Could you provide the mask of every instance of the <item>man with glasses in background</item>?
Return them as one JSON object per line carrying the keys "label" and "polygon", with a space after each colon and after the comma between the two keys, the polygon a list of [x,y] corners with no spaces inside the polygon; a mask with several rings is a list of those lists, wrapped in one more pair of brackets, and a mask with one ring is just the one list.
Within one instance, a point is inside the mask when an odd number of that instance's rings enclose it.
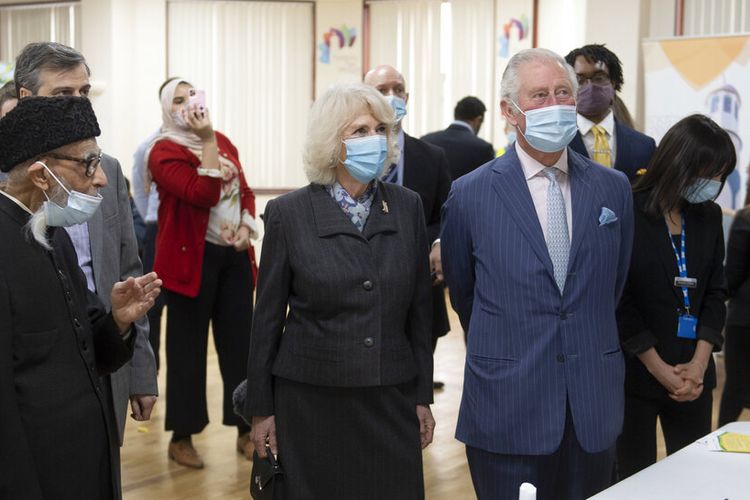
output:
{"label": "man with glasses in background", "polygon": [[615,100],[615,93],[621,90],[623,82],[621,62],[617,56],[603,45],[593,44],[572,50],[565,58],[566,62],[573,67],[578,80],[579,88],[577,95],[577,121],[579,132],[569,145],[575,151],[590,158],[599,164],[619,170],[626,174],[632,182],[636,177],[638,171],[647,167],[655,148],[654,139],[631,128],[617,119],[614,115],[612,108]]}
{"label": "man with glasses in background", "polygon": [[[127,187],[119,162],[108,155],[101,155],[100,163],[92,157],[71,160],[84,164],[92,171],[100,164],[109,182],[99,190],[102,197],[101,207],[87,222],[66,227],[75,248],[79,264],[86,278],[89,290],[96,293],[108,308],[113,283],[142,275],[142,267],[139,257]],[[90,70],[82,54],[70,47],[54,42],[29,43],[17,57],[14,78],[19,99],[35,96],[51,97],[64,95],[88,97],[91,86],[89,81]],[[148,420],[158,395],[154,354],[149,342],[148,319],[143,317],[135,322],[134,350],[132,360],[117,371],[107,376],[104,385],[108,392],[117,429],[110,437],[115,458],[113,466],[118,484],[116,489],[119,493],[119,448],[114,443],[122,445],[128,398],[131,404],[131,417],[138,421]]]}

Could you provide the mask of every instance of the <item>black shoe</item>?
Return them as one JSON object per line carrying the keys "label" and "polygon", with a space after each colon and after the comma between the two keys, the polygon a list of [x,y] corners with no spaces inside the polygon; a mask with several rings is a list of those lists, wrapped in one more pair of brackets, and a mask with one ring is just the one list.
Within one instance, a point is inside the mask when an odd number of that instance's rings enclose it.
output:
{"label": "black shoe", "polygon": [[434,381],[433,384],[433,388],[436,389],[443,389],[445,385],[444,382],[438,381]]}

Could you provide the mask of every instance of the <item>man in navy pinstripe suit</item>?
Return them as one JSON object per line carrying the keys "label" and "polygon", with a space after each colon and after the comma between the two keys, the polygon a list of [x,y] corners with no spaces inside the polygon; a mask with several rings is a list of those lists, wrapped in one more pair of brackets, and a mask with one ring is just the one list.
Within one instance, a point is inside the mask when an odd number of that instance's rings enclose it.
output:
{"label": "man in navy pinstripe suit", "polygon": [[454,182],[443,212],[441,240],[443,268],[453,304],[468,335],[464,389],[455,437],[465,443],[473,482],[479,499],[518,498],[519,485],[527,481],[538,487],[538,499],[583,499],[607,487],[612,476],[615,442],[622,426],[624,366],[615,320],[615,309],[626,278],[632,243],[632,200],[626,175],[599,165],[566,147],[576,132],[575,115],[576,76],[559,55],[544,49],[528,49],[512,57],[503,76],[501,109],[505,119],[518,130],[517,144],[504,155]]}

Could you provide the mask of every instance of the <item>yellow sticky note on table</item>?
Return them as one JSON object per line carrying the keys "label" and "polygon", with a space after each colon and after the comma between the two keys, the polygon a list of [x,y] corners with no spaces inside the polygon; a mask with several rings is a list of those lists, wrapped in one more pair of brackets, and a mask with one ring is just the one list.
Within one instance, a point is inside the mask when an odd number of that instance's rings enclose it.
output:
{"label": "yellow sticky note on table", "polygon": [[725,432],[718,436],[718,441],[722,450],[727,452],[750,453],[750,435],[729,432]]}

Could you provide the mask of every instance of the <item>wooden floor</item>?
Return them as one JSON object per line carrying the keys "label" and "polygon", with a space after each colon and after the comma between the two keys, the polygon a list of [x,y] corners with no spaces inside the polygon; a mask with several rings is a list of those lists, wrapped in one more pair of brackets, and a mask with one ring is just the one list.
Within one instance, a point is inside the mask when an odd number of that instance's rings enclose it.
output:
{"label": "wooden floor", "polygon": [[[149,422],[141,425],[129,419],[122,454],[122,477],[125,500],[201,499],[249,499],[248,486],[251,463],[235,451],[236,430],[221,425],[221,383],[215,351],[210,346],[208,364],[208,390],[209,412],[212,421],[203,433],[192,438],[197,449],[202,455],[207,467],[202,470],[193,470],[178,465],[167,459],[167,447],[170,435],[163,430],[165,381],[164,369],[158,378],[162,395]],[[454,439],[454,434],[461,393],[465,350],[462,333],[455,315],[451,312],[452,331],[438,343],[435,359],[435,379],[445,382],[445,389],[436,392],[433,411],[437,424],[434,443],[424,452],[424,471],[427,498],[431,500],[461,500],[474,498],[463,445]],[[714,394],[714,420],[716,416],[720,393],[718,388]],[[723,387],[723,361],[719,358],[720,387]],[[750,421],[750,410],[745,410],[741,419]],[[660,458],[664,456],[663,441],[659,447]]]}

